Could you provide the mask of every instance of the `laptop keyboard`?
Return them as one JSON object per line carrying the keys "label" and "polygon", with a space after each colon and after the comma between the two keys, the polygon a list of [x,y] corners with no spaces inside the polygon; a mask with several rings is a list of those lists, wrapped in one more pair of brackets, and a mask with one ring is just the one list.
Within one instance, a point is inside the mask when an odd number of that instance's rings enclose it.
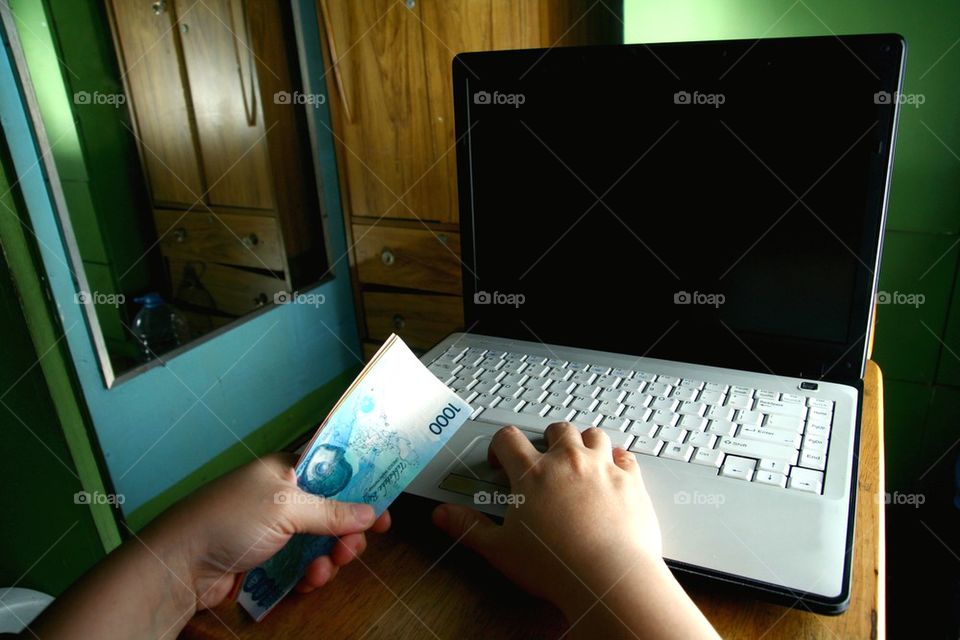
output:
{"label": "laptop keyboard", "polygon": [[427,368],[475,409],[472,419],[500,425],[512,424],[526,430],[543,431],[550,422],[569,421],[581,428],[595,426],[605,430],[614,445],[644,455],[716,469],[719,476],[822,495],[834,402],[810,396],[726,384],[719,380],[685,378],[632,369],[618,369],[591,362],[575,362],[529,354],[453,346],[432,361]]}

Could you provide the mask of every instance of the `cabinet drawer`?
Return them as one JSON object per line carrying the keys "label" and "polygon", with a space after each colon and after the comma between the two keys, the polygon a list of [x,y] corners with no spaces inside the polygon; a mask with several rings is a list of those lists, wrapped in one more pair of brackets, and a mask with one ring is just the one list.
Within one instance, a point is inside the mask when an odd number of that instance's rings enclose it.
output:
{"label": "cabinet drawer", "polygon": [[[263,306],[273,304],[275,294],[289,289],[285,280],[266,275],[212,262],[169,260],[169,265],[174,294],[177,300],[187,302],[200,307],[207,307],[233,315],[243,315]],[[210,300],[205,301],[201,291],[188,294],[189,288],[186,284],[190,279],[190,270],[194,273],[201,286],[209,293]]]}
{"label": "cabinet drawer", "polygon": [[369,292],[363,295],[368,334],[372,340],[384,340],[392,333],[397,333],[411,348],[422,349],[429,349],[453,331],[462,330],[463,324],[463,313],[462,298],[458,296],[423,295]]}
{"label": "cabinet drawer", "polygon": [[459,234],[450,232],[432,232],[428,230],[365,225],[353,225],[358,280],[363,283],[376,284],[438,292],[459,294],[462,290]]}
{"label": "cabinet drawer", "polygon": [[281,271],[285,270],[283,255],[276,219],[264,216],[220,213],[215,215],[205,212],[187,212],[168,210],[154,210],[154,219],[162,252],[166,257],[177,260],[198,260],[218,262]]}

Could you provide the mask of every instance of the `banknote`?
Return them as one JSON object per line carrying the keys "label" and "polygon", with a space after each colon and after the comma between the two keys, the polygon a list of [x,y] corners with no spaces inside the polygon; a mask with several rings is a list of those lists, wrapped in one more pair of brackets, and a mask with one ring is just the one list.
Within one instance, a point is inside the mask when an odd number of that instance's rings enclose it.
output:
{"label": "banknote", "polygon": [[[339,400],[304,450],[296,466],[297,483],[305,491],[324,498],[371,504],[378,517],[441,449],[472,412],[471,407],[436,378],[397,336],[392,334]],[[258,622],[296,585],[313,559],[329,553],[337,539],[327,536],[295,535],[277,554],[242,577],[237,601]]]}

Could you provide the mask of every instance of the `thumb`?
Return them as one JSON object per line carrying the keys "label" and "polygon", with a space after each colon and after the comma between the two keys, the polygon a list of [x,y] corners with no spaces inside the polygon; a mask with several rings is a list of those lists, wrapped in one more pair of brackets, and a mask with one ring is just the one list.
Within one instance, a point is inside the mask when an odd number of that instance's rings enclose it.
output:
{"label": "thumb", "polygon": [[303,496],[310,499],[291,501],[291,521],[298,532],[319,535],[331,535],[340,536],[352,533],[365,531],[375,522],[374,510],[369,504],[345,502],[318,497],[303,491]]}
{"label": "thumb", "polygon": [[485,515],[473,509],[464,506],[449,504],[442,504],[433,511],[433,522],[450,536],[462,542],[467,546],[489,560],[499,542],[499,535],[501,527],[497,525]]}

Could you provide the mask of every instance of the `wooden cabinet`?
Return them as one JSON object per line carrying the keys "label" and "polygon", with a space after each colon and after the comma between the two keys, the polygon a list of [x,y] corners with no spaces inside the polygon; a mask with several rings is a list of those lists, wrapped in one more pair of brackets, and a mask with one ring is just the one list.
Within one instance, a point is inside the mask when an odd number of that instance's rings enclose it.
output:
{"label": "wooden cabinet", "polygon": [[[274,293],[310,282],[325,270],[320,212],[303,104],[292,98],[301,94],[296,42],[289,3],[272,0],[109,0],[109,11],[132,119],[150,195],[160,251],[167,260],[174,298],[178,298],[185,264],[191,265],[191,287],[206,289],[211,314],[240,315],[272,301]],[[194,301],[182,301],[193,313],[202,313]]]}
{"label": "wooden cabinet", "polygon": [[346,225],[351,242],[351,260],[361,333],[366,338],[365,353],[371,353],[375,344],[394,331],[418,348],[426,348],[463,325],[455,143],[451,68],[454,55],[466,51],[620,43],[622,39],[622,2],[596,3],[586,0],[356,0],[316,0],[328,71],[327,75]]}

